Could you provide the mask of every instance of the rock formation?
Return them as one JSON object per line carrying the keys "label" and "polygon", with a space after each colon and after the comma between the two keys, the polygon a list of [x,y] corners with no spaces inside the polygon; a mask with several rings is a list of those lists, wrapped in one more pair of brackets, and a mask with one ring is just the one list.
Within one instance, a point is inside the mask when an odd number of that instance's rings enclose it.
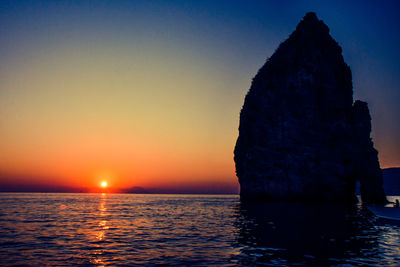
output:
{"label": "rock formation", "polygon": [[386,197],[382,187],[382,175],[376,151],[370,138],[371,120],[367,103],[360,101],[353,102],[352,79],[350,67],[344,62],[341,48],[329,33],[329,28],[311,12],[306,15],[286,41],[282,43],[253,79],[251,87],[246,96],[240,116],[239,134],[234,153],[234,159],[241,189],[241,199],[264,199],[269,200],[355,202],[355,183],[360,180],[362,201],[370,203],[386,203]]}

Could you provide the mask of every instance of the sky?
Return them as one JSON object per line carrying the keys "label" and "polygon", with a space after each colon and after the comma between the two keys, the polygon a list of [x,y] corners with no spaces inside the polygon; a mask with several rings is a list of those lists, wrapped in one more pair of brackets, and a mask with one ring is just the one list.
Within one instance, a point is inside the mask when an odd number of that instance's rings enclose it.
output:
{"label": "sky", "polygon": [[233,151],[238,133],[239,113],[253,77],[282,41],[286,39],[307,11],[313,11],[329,26],[331,34],[343,48],[343,55],[353,74],[354,98],[369,102],[372,117],[374,142],[383,168],[400,166],[400,45],[400,1],[119,1],[0,1],[0,184],[13,184],[19,186],[62,186],[78,188],[96,188],[102,180],[106,180],[111,188],[126,188],[138,186],[146,188],[194,188],[211,192],[237,192],[238,186],[234,168]]}

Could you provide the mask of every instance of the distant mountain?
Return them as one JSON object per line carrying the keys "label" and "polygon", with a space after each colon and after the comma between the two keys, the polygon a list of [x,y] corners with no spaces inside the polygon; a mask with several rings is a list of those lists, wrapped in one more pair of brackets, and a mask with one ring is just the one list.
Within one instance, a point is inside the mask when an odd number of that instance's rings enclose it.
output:
{"label": "distant mountain", "polygon": [[145,188],[136,186],[131,188],[123,189],[119,191],[120,193],[143,194],[238,194],[238,190],[235,185],[231,186],[228,185],[222,186],[211,185],[213,186],[205,186],[197,188],[193,186],[194,187],[188,187],[166,188]]}
{"label": "distant mountain", "polygon": [[152,193],[149,190],[142,187],[139,187],[138,186],[130,188],[122,190],[121,189],[122,193],[128,193],[143,194],[147,194]]}
{"label": "distant mountain", "polygon": [[390,168],[384,169],[382,170],[383,174],[383,186],[386,194],[389,195],[400,195],[400,167],[395,167],[397,168]]}

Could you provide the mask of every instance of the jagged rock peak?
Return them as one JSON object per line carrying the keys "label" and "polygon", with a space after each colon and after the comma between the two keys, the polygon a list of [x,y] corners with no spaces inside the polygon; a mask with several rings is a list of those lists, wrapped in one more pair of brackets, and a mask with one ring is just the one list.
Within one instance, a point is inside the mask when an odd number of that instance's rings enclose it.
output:
{"label": "jagged rock peak", "polygon": [[256,75],[248,92],[240,116],[239,134],[234,153],[236,171],[241,188],[241,199],[256,198],[279,200],[314,200],[340,202],[353,202],[355,198],[354,192],[356,180],[360,180],[363,202],[385,203],[386,199],[382,187],[382,179],[377,154],[370,137],[371,125],[367,103],[356,101],[353,106],[353,96],[351,70],[344,61],[339,44],[330,36],[328,27],[311,12],[305,15],[289,38],[281,44]]}
{"label": "jagged rock peak", "polygon": [[319,20],[315,12],[308,12],[299,23],[296,28],[296,31],[305,32],[309,31],[314,32],[319,32],[329,34],[329,29],[327,25],[321,20]]}

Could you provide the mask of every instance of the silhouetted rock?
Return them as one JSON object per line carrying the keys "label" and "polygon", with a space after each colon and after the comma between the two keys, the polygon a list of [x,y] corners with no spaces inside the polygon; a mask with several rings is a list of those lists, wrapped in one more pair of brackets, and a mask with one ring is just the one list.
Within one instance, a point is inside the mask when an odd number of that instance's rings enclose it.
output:
{"label": "silhouetted rock", "polygon": [[[390,168],[382,169],[383,188],[385,193],[389,196],[399,196],[400,194],[400,167],[393,167],[395,168]],[[356,186],[356,194],[360,194],[360,186]]]}
{"label": "silhouetted rock", "polygon": [[287,40],[282,43],[253,79],[251,87],[246,96],[240,116],[239,136],[235,148],[236,171],[241,188],[241,199],[299,200],[345,202],[356,202],[354,193],[356,181],[360,179],[363,202],[385,203],[386,199],[382,186],[382,176],[376,152],[370,137],[371,123],[368,107],[365,102],[357,101],[353,104],[353,96],[351,70],[344,61],[341,46],[330,36],[328,27],[312,13],[307,13]]}

